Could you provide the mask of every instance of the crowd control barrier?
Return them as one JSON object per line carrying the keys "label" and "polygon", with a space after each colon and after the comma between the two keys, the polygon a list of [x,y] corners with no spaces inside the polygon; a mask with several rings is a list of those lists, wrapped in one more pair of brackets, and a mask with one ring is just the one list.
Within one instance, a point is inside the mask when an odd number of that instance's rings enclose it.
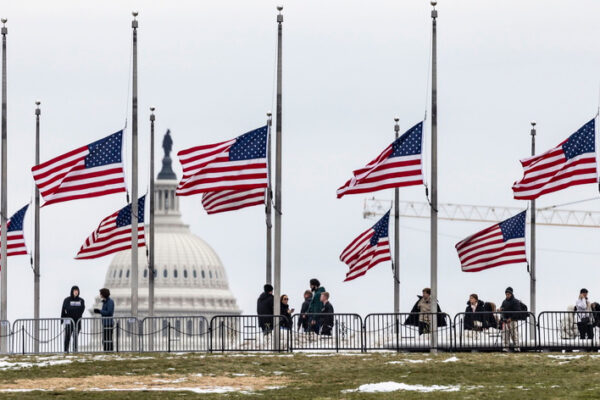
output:
{"label": "crowd control barrier", "polygon": [[508,313],[496,312],[471,312],[455,314],[454,323],[455,336],[454,347],[456,351],[499,351],[504,350],[527,351],[536,350],[536,327],[535,316],[528,312],[512,312]]}
{"label": "crowd control barrier", "polygon": [[291,320],[292,340],[291,346],[292,350],[328,350],[332,351],[349,350],[363,350],[363,325],[362,318],[357,314],[344,314],[340,313],[332,314],[312,314],[295,314]]}
{"label": "crowd control barrier", "polygon": [[143,352],[205,352],[209,351],[209,335],[210,323],[205,317],[199,316],[176,316],[172,317],[150,317],[144,318],[142,322],[141,344]]}

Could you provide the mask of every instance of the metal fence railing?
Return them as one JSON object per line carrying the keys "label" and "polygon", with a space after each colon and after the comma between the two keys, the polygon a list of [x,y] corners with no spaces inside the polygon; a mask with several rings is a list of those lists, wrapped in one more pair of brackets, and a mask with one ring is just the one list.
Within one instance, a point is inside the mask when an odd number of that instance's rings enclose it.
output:
{"label": "metal fence railing", "polygon": [[[365,317],[364,324],[364,350],[422,351],[433,349],[450,351],[453,347],[453,335],[451,319],[447,313],[382,313],[380,314],[370,314]],[[437,328],[435,338],[431,330],[432,322],[435,315],[437,315]]]}
{"label": "metal fence railing", "polygon": [[551,311],[549,312],[541,312],[538,316],[538,345],[540,349],[547,350],[574,350],[578,349],[593,350],[600,350],[600,343],[598,336],[600,333],[600,313],[588,311],[584,312],[573,312],[569,311],[559,312]]}
{"label": "metal fence railing", "polygon": [[19,354],[38,354],[45,353],[78,352],[78,336],[74,321],[69,318],[49,318],[36,320],[32,319],[21,319],[14,321],[12,329],[12,353]]}
{"label": "metal fence railing", "polygon": [[455,341],[454,348],[458,351],[467,351],[471,350],[488,351],[510,350],[521,351],[536,350],[536,327],[535,317],[532,313],[524,312],[512,312],[508,314],[500,312],[470,312],[456,314],[454,320]]}
{"label": "metal fence railing", "polygon": [[[267,315],[216,315],[209,320],[201,316],[171,316],[146,318],[141,321],[131,317],[83,318],[76,322],[69,318],[31,319],[18,319],[11,326],[9,321],[0,321],[0,354],[36,354],[74,352],[187,352],[284,351],[320,350],[329,351],[371,351],[375,350],[408,351],[494,351],[589,350],[600,351],[600,312],[549,311],[540,313],[537,318],[529,312],[512,312],[510,316],[502,312],[458,313],[452,319],[447,313],[393,313],[369,314],[363,318],[357,314],[297,314],[290,317]],[[435,334],[431,331],[433,318],[437,318],[437,328]]]}
{"label": "metal fence railing", "polygon": [[363,350],[363,321],[359,314],[349,314],[336,313],[332,314],[295,314],[291,320],[292,337],[291,350],[333,350],[337,351],[344,350]]}
{"label": "metal fence railing", "polygon": [[141,324],[141,345],[142,351],[157,352],[192,352],[209,351],[210,322],[204,317],[200,316],[176,316],[172,317],[150,317],[144,318]]}
{"label": "metal fence railing", "polygon": [[[290,347],[291,331],[285,327],[290,320],[284,316],[262,315],[217,315],[212,318],[210,322],[210,331],[211,335],[210,350],[215,352],[238,351],[288,351]],[[274,324],[277,320],[279,327],[279,341],[275,340]]]}
{"label": "metal fence railing", "polygon": [[139,322],[136,318],[128,317],[103,317],[101,318],[82,318],[78,323],[77,337],[78,351],[83,352],[137,352],[140,348],[139,342],[140,338]]}

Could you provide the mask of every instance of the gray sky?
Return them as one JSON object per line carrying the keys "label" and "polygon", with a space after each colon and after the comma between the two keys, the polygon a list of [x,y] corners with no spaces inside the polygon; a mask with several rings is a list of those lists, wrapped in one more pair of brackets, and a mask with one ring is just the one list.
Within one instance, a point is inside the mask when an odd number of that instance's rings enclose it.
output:
{"label": "gray sky", "polygon": [[[42,157],[43,161],[121,129],[130,110],[128,92],[131,41],[131,10],[139,10],[139,63],[140,149],[148,152],[149,106],[157,106],[157,133],[172,129],[174,151],[228,139],[264,124],[266,111],[274,109],[276,38],[275,5],[274,1],[123,1],[117,2],[23,1],[5,3],[0,11],[8,20],[8,56],[9,214],[31,200],[34,188],[30,170],[34,159],[34,100],[42,100]],[[297,308],[309,279],[316,276],[331,293],[336,312],[392,312],[392,276],[390,263],[380,264],[362,278],[343,284],[347,267],[337,259],[343,247],[375,221],[361,219],[364,196],[355,195],[336,200],[335,191],[357,169],[372,159],[393,139],[393,117],[399,116],[403,131],[422,119],[428,106],[427,83],[431,21],[429,1],[311,1],[284,2],[283,147],[284,152],[282,286]],[[598,1],[439,1],[439,85],[439,202],[526,207],[526,202],[512,200],[511,184],[523,175],[518,160],[529,154],[529,121],[538,121],[538,150],[552,148],[595,115],[598,107],[600,59],[598,48]],[[84,298],[90,303],[103,283],[111,256],[88,262],[73,259],[82,242],[104,217],[125,204],[123,194],[53,205],[42,210],[42,317],[56,317],[72,284],[79,284]],[[230,286],[244,312],[252,314],[264,281],[264,219],[262,207],[207,217],[197,196],[180,200],[185,222],[217,251],[227,269]],[[600,300],[597,231],[589,229],[539,227],[538,232],[538,309],[562,309],[574,302],[581,286],[587,286],[592,300]],[[525,265],[513,265],[471,274],[462,273],[453,244],[488,224],[440,221],[439,228],[439,299],[445,312],[463,311],[469,293],[476,292],[485,300],[500,302],[506,286],[512,285],[516,296],[529,304],[529,282]],[[429,221],[404,218],[401,222],[401,309],[408,312],[421,289],[429,284]],[[9,320],[33,316],[33,277],[27,256],[9,258]],[[588,185],[545,196],[537,204],[545,206],[598,196],[598,187]],[[401,189],[401,199],[424,201],[423,187]],[[582,209],[600,210],[600,201],[581,204]],[[25,219],[31,244],[33,213]],[[392,190],[376,193],[377,198],[392,199]],[[141,167],[148,169],[148,155],[140,154]],[[147,172],[140,177],[142,189],[147,187]]]}

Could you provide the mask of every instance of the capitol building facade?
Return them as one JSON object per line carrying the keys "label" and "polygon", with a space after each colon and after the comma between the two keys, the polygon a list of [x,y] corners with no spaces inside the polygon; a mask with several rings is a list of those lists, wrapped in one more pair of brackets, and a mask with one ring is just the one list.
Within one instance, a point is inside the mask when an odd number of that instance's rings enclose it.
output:
{"label": "capitol building facade", "polygon": [[[168,131],[163,140],[164,157],[161,170],[155,182],[155,277],[154,316],[203,316],[209,319],[214,315],[231,314],[238,315],[242,312],[238,307],[236,300],[229,288],[226,271],[216,252],[202,239],[191,233],[188,226],[183,223],[179,205],[179,198],[174,194],[179,180],[172,169],[172,161],[169,155],[172,147],[172,140]],[[115,316],[129,316],[131,307],[131,250],[116,253],[107,271],[104,286],[110,289],[115,305]],[[139,301],[138,306],[140,319],[148,315],[148,262],[146,249],[142,247],[138,250]],[[148,241],[149,229],[146,225],[146,236]],[[96,306],[100,305],[98,297]]]}

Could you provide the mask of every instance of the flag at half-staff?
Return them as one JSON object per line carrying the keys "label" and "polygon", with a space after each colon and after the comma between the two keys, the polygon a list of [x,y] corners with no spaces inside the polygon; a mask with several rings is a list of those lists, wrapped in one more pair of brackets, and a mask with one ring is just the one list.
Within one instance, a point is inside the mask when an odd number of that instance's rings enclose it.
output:
{"label": "flag at half-staff", "polygon": [[24,221],[25,215],[28,209],[29,205],[26,205],[10,217],[8,221],[7,238],[7,256],[24,255],[28,254],[24,236]]}
{"label": "flag at half-staff", "polygon": [[176,192],[178,196],[186,196],[203,193],[203,204],[208,213],[228,211],[260,204],[264,204],[265,189],[268,185],[267,158],[268,128],[265,126],[249,132],[231,140],[209,145],[199,146],[180,151],[178,155],[183,169],[183,175]]}
{"label": "flag at half-staff", "polygon": [[119,131],[102,139],[71,151],[35,166],[32,169],[34,180],[46,205],[72,200],[102,196],[126,191],[125,178],[122,158],[123,132]]}
{"label": "flag at half-staff", "polygon": [[348,194],[358,194],[378,191],[384,189],[418,185],[423,184],[422,165],[422,140],[423,122],[419,122],[402,135],[386,148],[379,156],[364,167],[353,172],[353,177],[337,190],[337,197],[340,198]]}
{"label": "flag at half-staff", "polygon": [[524,177],[519,181],[514,183],[512,187],[515,199],[526,200],[533,200],[545,194],[557,191],[573,186],[598,182],[595,143],[595,119],[592,119],[564,141],[554,148],[542,154],[521,160],[524,171]]}
{"label": "flag at half-staff", "polygon": [[349,270],[344,281],[352,280],[366,274],[367,271],[380,263],[391,260],[391,256],[389,242],[389,221],[390,211],[388,211],[377,223],[367,230],[362,233],[347,246],[340,255],[340,260],[349,266]]}
{"label": "flag at half-staff", "polygon": [[517,215],[489,227],[475,234],[470,236],[455,245],[457,250],[463,272],[474,272],[503,265],[516,263],[527,262],[526,255],[525,233],[526,227],[526,210]]}
{"label": "flag at half-staff", "polygon": [[[81,247],[75,258],[78,259],[91,259],[100,257],[117,252],[130,249],[132,248],[132,219],[131,203],[125,207],[108,216],[101,221],[97,229],[89,236]],[[144,217],[145,195],[138,199],[138,247],[145,246],[144,225]]]}

